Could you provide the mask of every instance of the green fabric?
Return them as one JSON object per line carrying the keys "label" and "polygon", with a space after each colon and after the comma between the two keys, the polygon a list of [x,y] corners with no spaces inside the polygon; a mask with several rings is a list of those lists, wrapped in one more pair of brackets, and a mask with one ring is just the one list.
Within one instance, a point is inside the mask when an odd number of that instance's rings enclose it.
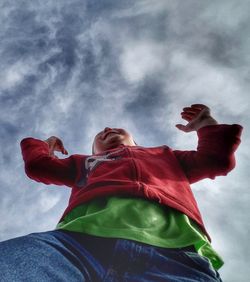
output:
{"label": "green fabric", "polygon": [[197,225],[185,215],[175,210],[159,204],[157,202],[153,202],[140,198],[113,197],[98,198],[88,203],[83,204],[73,209],[56,227],[58,229],[64,229],[77,232],[81,232],[96,236],[129,239],[160,247],[173,248],[179,248],[193,245],[199,254],[208,258],[215,269],[219,269],[223,264],[223,260],[213,249],[206,236],[201,231]]}

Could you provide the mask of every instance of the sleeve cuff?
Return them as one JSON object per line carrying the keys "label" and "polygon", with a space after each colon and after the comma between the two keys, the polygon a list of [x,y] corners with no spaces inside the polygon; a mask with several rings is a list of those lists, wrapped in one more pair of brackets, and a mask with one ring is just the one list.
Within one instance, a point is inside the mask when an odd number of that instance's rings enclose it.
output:
{"label": "sleeve cuff", "polygon": [[243,129],[243,128],[241,125],[237,124],[227,125],[229,124],[218,124],[216,125],[211,125],[205,126],[201,128],[197,131],[198,137],[206,135],[214,134],[219,131],[231,131],[229,132],[233,135],[240,136]]}
{"label": "sleeve cuff", "polygon": [[43,146],[47,148],[48,148],[48,144],[42,140],[31,137],[27,137],[27,138],[22,139],[20,143],[20,145],[22,148],[26,146],[34,145],[38,145]]}

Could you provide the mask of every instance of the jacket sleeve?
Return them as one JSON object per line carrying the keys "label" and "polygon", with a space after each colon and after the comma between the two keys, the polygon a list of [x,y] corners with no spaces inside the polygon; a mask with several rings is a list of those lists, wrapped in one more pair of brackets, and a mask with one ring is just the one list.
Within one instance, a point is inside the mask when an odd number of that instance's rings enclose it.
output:
{"label": "jacket sleeve", "polygon": [[76,170],[74,160],[72,156],[64,159],[59,159],[53,158],[49,156],[49,148],[46,142],[37,139],[31,138],[26,138],[21,141],[21,148],[24,162],[25,166],[25,171],[28,177],[38,182],[41,182],[45,184],[51,184],[60,185],[73,186],[75,180]]}
{"label": "jacket sleeve", "polygon": [[242,126],[235,124],[231,125],[221,124],[219,125],[212,125],[204,127],[198,130],[197,134],[198,136],[198,145],[196,151],[187,151],[175,150],[173,151],[186,175],[190,183],[196,182],[205,178],[209,178],[213,179],[217,176],[227,175],[235,166],[235,158],[234,153],[239,145],[240,143],[240,138],[242,130]]}

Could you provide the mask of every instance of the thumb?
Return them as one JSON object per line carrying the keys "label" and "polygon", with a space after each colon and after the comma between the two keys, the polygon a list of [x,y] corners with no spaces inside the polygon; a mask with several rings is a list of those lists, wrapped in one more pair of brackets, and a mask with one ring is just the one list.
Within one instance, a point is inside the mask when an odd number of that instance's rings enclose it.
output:
{"label": "thumb", "polygon": [[62,146],[61,153],[67,155],[68,155],[68,151],[63,147]]}
{"label": "thumb", "polygon": [[50,144],[49,147],[49,154],[50,156],[54,156],[55,146],[55,144]]}
{"label": "thumb", "polygon": [[63,154],[67,155],[68,153],[63,144],[62,140],[58,138],[56,139],[55,150],[61,152]]}
{"label": "thumb", "polygon": [[181,131],[187,132],[187,129],[185,125],[179,124],[174,125],[180,130],[183,130]]}

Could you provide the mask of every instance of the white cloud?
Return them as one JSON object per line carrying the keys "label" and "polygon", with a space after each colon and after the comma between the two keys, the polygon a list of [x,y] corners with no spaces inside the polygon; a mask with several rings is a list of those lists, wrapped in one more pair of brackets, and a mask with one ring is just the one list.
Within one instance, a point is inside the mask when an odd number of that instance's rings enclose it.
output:
{"label": "white cloud", "polygon": [[[232,273],[232,269],[241,269],[242,279],[250,273],[244,262],[248,247],[247,235],[250,229],[248,222],[248,180],[249,147],[247,142],[249,122],[248,73],[249,43],[247,32],[249,8],[246,1],[228,1],[206,3],[195,1],[158,1],[152,4],[150,0],[134,2],[124,8],[115,10],[112,14],[103,16],[102,11],[89,10],[85,3],[70,19],[70,5],[63,1],[56,3],[52,1],[35,1],[26,5],[24,9],[20,5],[18,14],[24,13],[24,18],[31,31],[26,33],[25,24],[19,18],[11,17],[9,13],[19,7],[0,10],[5,20],[4,31],[12,30],[12,37],[2,41],[1,51],[14,45],[10,41],[17,43],[23,38],[35,42],[41,38],[46,47],[31,51],[24,55],[5,52],[0,74],[2,90],[9,90],[9,96],[2,96],[1,120],[6,122],[5,131],[1,131],[2,143],[1,182],[3,186],[1,207],[3,238],[9,238],[26,231],[47,230],[55,225],[67,200],[69,192],[59,189],[54,192],[49,187],[30,181],[24,175],[17,139],[29,135],[42,139],[51,135],[62,137],[71,153],[90,153],[92,141],[95,134],[106,126],[123,127],[131,131],[142,144],[156,140],[180,149],[196,149],[197,139],[195,133],[185,134],[174,127],[175,123],[183,122],[180,118],[180,113],[183,107],[197,102],[209,105],[215,118],[220,122],[231,123],[244,123],[243,141],[237,153],[237,166],[233,172],[214,181],[207,180],[197,183],[193,187],[209,230],[211,231],[215,248],[222,253],[226,263],[221,272],[225,281],[230,282],[240,281],[237,273]],[[166,104],[150,104],[154,97],[146,102],[139,99],[143,94],[139,93],[147,78],[155,80]],[[65,66],[63,60],[69,51],[65,52],[58,34],[65,35],[65,43],[68,35],[72,36],[72,51],[75,61],[71,67]],[[34,74],[37,80],[23,90],[11,93],[14,88],[20,90],[27,76]],[[225,61],[216,61],[222,51],[212,54],[213,45],[223,49],[227,56]],[[141,116],[134,120],[134,116],[141,101]],[[78,15],[84,24],[78,26],[73,22]],[[159,129],[159,134],[150,132],[152,124]],[[15,20],[23,31],[20,36],[17,32]],[[145,129],[144,119],[149,117],[149,123]],[[237,259],[232,258],[234,254],[237,241]],[[154,109],[155,116],[148,113],[148,109]],[[43,33],[39,34],[39,28],[45,28]],[[221,40],[217,43],[214,33]],[[74,1],[75,8],[81,2]],[[130,106],[133,101],[137,101],[137,105]],[[19,192],[21,196],[17,202],[16,197]],[[13,178],[13,171],[19,176]],[[40,67],[45,66],[46,72]],[[88,73],[88,79],[83,75]],[[36,187],[46,189],[42,191]],[[13,62],[6,66],[9,61]]]}
{"label": "white cloud", "polygon": [[22,82],[26,75],[32,74],[33,69],[31,65],[24,61],[20,60],[7,67],[6,65],[4,68],[3,67],[0,74],[1,86],[2,90],[6,90],[15,87]]}
{"label": "white cloud", "polygon": [[49,191],[47,191],[42,193],[41,193],[39,198],[38,207],[40,208],[41,212],[47,212],[53,208],[54,208],[56,204],[60,201],[61,198],[59,194],[53,195],[53,197]]}
{"label": "white cloud", "polygon": [[123,52],[120,57],[121,63],[121,67],[124,77],[131,83],[137,83],[143,80],[147,75],[149,76],[153,75],[155,71],[159,71],[162,67],[162,63],[163,49],[162,45],[153,42],[145,41],[146,42],[140,41],[136,41],[131,42],[128,41],[124,46]]}

